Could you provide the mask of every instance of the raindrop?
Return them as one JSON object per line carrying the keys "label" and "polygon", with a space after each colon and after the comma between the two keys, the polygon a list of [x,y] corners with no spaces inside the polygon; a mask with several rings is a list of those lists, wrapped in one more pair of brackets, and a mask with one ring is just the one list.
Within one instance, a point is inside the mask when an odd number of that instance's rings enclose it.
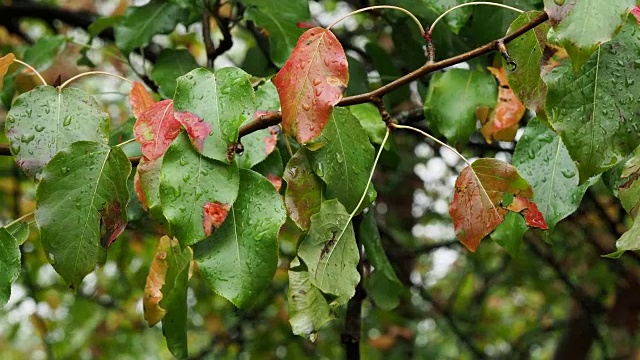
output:
{"label": "raindrop", "polygon": [[69,168],[67,167],[63,167],[62,166],[61,171],[63,175],[67,173],[69,170]]}
{"label": "raindrop", "polygon": [[303,102],[302,107],[305,111],[309,111],[310,109],[310,105],[308,103],[304,103]]}
{"label": "raindrop", "polygon": [[188,162],[184,157],[180,159],[180,164],[181,166],[185,166],[189,163]]}
{"label": "raindrop", "polygon": [[575,176],[575,172],[573,170],[569,169],[563,169],[561,172],[564,177],[568,179],[573,178]]}
{"label": "raindrop", "polygon": [[69,126],[71,122],[71,117],[72,116],[68,115],[64,118],[63,125],[64,126]]}
{"label": "raindrop", "polygon": [[28,144],[35,139],[35,135],[34,134],[30,134],[26,133],[22,135],[21,140],[23,143]]}
{"label": "raindrop", "polygon": [[18,155],[20,152],[21,148],[19,144],[20,143],[14,142],[12,143],[11,144],[11,151],[14,155]]}
{"label": "raindrop", "polygon": [[315,79],[314,77],[313,83],[312,81],[313,85],[313,86],[317,86],[321,84],[322,83],[322,79],[320,77],[316,77]]}
{"label": "raindrop", "polygon": [[343,156],[341,154],[337,153],[336,155],[336,159],[338,163],[342,163],[343,161]]}
{"label": "raindrop", "polygon": [[35,130],[38,132],[41,132],[46,128],[42,125],[38,124],[35,126]]}
{"label": "raindrop", "polygon": [[323,166],[322,163],[317,163],[315,167],[315,172],[318,176],[322,177],[324,174],[323,170]]}

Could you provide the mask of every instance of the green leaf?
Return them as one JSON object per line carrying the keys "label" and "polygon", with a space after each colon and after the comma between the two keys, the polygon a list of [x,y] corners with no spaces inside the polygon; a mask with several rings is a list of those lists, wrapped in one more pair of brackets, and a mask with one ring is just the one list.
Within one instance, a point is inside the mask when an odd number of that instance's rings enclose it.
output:
{"label": "green leaf", "polygon": [[331,305],[340,305],[345,303],[354,295],[356,286],[360,280],[360,276],[356,268],[359,260],[359,254],[356,244],[354,232],[350,217],[341,203],[334,199],[324,201],[319,212],[311,217],[309,232],[299,244],[298,255],[308,269],[311,283],[324,293],[336,296]]}
{"label": "green leaf", "polygon": [[399,296],[403,288],[401,283],[391,265],[384,250],[374,215],[373,209],[370,209],[364,216],[359,229],[360,240],[364,247],[367,258],[375,269],[365,281],[365,286],[367,293],[379,307],[386,310],[390,310],[396,307],[399,303]]}
{"label": "green leaf", "polygon": [[498,96],[496,83],[493,75],[474,70],[453,69],[434,75],[430,82],[424,105],[425,116],[428,120],[431,126],[453,143],[466,143],[469,137],[476,129],[476,108],[481,107],[494,107]]}
{"label": "green leaf", "polygon": [[237,142],[239,128],[243,123],[253,120],[253,114],[255,110],[255,96],[250,81],[250,75],[237,68],[229,67],[220,69],[214,73],[204,68],[196,69],[177,79],[177,86],[174,98],[174,106],[176,111],[188,111],[200,117],[203,121],[197,125],[207,128],[201,131],[197,129],[193,131],[187,130],[192,141],[203,155],[212,159],[230,163],[234,155],[229,155],[229,146]]}
{"label": "green leaf", "polygon": [[246,0],[242,2],[247,6],[245,15],[247,20],[253,21],[258,27],[266,29],[267,36],[269,40],[269,44],[271,59],[278,67],[282,67],[291,54],[299,38],[305,31],[297,26],[299,22],[309,21],[311,19],[308,1],[304,0],[289,0],[286,4],[286,11],[284,11],[281,3],[272,1],[254,0]]}
{"label": "green leaf", "polygon": [[191,248],[187,247],[181,249],[180,244],[174,239],[162,237],[168,241],[159,241],[156,257],[164,255],[166,260],[167,265],[164,280],[164,284],[161,289],[162,295],[162,299],[159,304],[161,308],[167,310],[162,321],[163,333],[166,339],[168,349],[177,359],[183,359],[188,356],[187,337],[187,330],[188,326],[187,317],[187,294],[189,275],[189,270],[193,254]]}
{"label": "green leaf", "polygon": [[308,149],[311,150],[308,154],[313,171],[327,184],[326,199],[337,198],[346,208],[350,212],[355,209],[363,193],[367,189],[369,175],[373,164],[374,154],[374,149],[360,123],[348,110],[341,108],[335,108],[329,121],[318,138],[308,145]]}
{"label": "green leaf", "polygon": [[193,56],[186,49],[164,49],[159,55],[150,74],[151,79],[159,86],[159,94],[164,98],[173,98],[176,88],[176,79],[181,76],[199,67]]}
{"label": "green leaf", "polygon": [[18,241],[6,228],[0,228],[0,307],[5,305],[9,300],[11,292],[11,284],[19,277],[21,269],[21,254]]}
{"label": "green leaf", "polygon": [[[622,26],[629,12],[634,5],[634,0],[613,0],[609,1],[593,0],[583,0],[563,5],[569,8],[568,13],[553,29],[549,34],[549,38],[565,47],[572,59],[573,67],[576,71],[584,64],[600,45],[612,39]],[[545,0],[545,5],[551,4],[552,0]]]}
{"label": "green leaf", "polygon": [[197,245],[195,249],[198,267],[208,285],[217,293],[228,299],[239,308],[247,308],[270,283],[275,273],[278,262],[278,231],[287,219],[282,198],[268,180],[253,171],[242,169],[240,173],[240,192],[225,221],[211,236]]}
{"label": "green leaf", "polygon": [[66,37],[62,35],[56,35],[54,36],[44,36],[38,39],[35,44],[27,48],[25,52],[22,60],[41,72],[51,67],[65,48],[67,43]]}
{"label": "green leaf", "polygon": [[134,179],[134,188],[136,195],[140,201],[141,206],[150,213],[155,220],[164,225],[166,221],[162,212],[162,208],[160,194],[160,177],[163,160],[163,157],[151,161],[143,157],[140,161],[136,169],[136,173]]}
{"label": "green leaf", "polygon": [[115,26],[123,20],[125,16],[119,15],[113,15],[115,16],[104,17],[100,17],[95,20],[87,29],[90,36],[93,38],[97,37],[100,33],[107,29]]}
{"label": "green leaf", "polygon": [[514,212],[510,212],[504,217],[504,221],[491,233],[491,239],[498,243],[507,253],[513,257],[517,257],[518,256],[524,235],[529,228],[524,219],[520,214]]}
{"label": "green leaf", "polygon": [[617,250],[614,254],[609,254],[608,257],[616,258],[621,256],[625,251],[635,251],[640,250],[640,222],[636,219],[634,222],[632,227],[628,230],[616,241],[616,246]]}
{"label": "green leaf", "polygon": [[51,86],[41,86],[19,96],[15,101],[7,116],[5,127],[6,134],[10,142],[11,152],[18,164],[29,177],[37,179],[43,168],[56,153],[66,148],[73,142],[82,140],[93,141],[106,144],[108,140],[110,120],[108,114],[103,111],[93,97],[80,90],[72,88],[66,88],[61,91]]}
{"label": "green leaf", "polygon": [[181,133],[174,141],[165,154],[163,159],[160,180],[160,197],[164,215],[169,223],[174,236],[178,238],[182,246],[192,245],[210,235],[214,228],[221,226],[237,196],[239,183],[238,169],[235,164],[229,165],[207,158],[196,152],[185,133]]}
{"label": "green leaf", "polygon": [[304,148],[300,148],[289,161],[285,169],[283,177],[287,184],[287,188],[285,194],[285,203],[289,216],[301,230],[308,230],[311,216],[318,212],[323,201],[322,190],[323,185],[320,179],[313,173],[311,165],[308,158],[308,151]]}
{"label": "green leaf", "polygon": [[[315,342],[317,332],[323,325],[335,318],[327,301],[319,289],[313,286],[309,278],[309,272],[289,270],[288,304],[289,320],[294,334],[303,336]],[[295,268],[300,266],[300,261],[296,258],[291,262],[290,267]]]}
{"label": "green leaf", "polygon": [[[386,131],[386,125],[382,119],[378,109],[372,104],[367,103],[363,104],[360,104],[347,107],[352,114],[357,118],[367,134],[371,142],[380,145],[384,139]],[[388,143],[386,146],[387,150],[389,146]]]}
{"label": "green leaf", "polygon": [[119,147],[112,148],[100,143],[81,141],[73,144],[53,157],[44,169],[36,194],[37,203],[36,220],[41,233],[41,242],[48,260],[57,272],[62,276],[72,289],[77,290],[84,277],[105,261],[107,247],[124,229],[127,223],[126,210],[129,199],[127,180],[132,168],[127,157]]}
{"label": "green leaf", "polygon": [[[391,57],[381,46],[373,42],[368,42],[365,47],[365,51],[371,58],[375,67],[380,75],[381,84],[387,84],[399,78],[404,74],[395,66]],[[386,107],[390,111],[396,106],[411,99],[410,90],[408,85],[404,85],[384,97]]]}
{"label": "green leaf", "polygon": [[551,232],[557,223],[576,211],[587,188],[595,182],[596,178],[579,186],[578,169],[569,154],[561,138],[538,119],[531,119],[516,147],[513,157],[513,165],[532,187],[534,194],[533,199],[544,216]]}
{"label": "green leaf", "polygon": [[[540,72],[540,66],[542,57],[547,41],[546,35],[550,26],[544,23],[510,42],[507,46],[510,55],[512,59],[517,65],[516,71],[507,71],[507,76],[509,84],[520,101],[524,103],[526,107],[536,110],[539,114],[543,110],[546,93],[546,86],[541,77]],[[509,27],[507,33],[509,35],[543,13],[532,11],[521,14]]]}
{"label": "green leaf", "polygon": [[629,159],[626,162],[618,178],[617,184],[617,196],[619,197],[624,208],[634,219],[637,217],[638,210],[640,207],[640,182],[638,178],[640,174],[640,148],[636,148]]}
{"label": "green leaf", "polygon": [[640,51],[640,40],[637,35],[638,23],[631,16],[629,21],[620,34],[613,40],[601,46],[583,66],[579,75],[574,74],[568,59],[561,63],[544,76],[548,89],[546,108],[548,119],[556,131],[562,138],[573,160],[577,161],[581,183],[593,176],[613,167],[640,144],[640,128],[636,125],[640,120],[640,114],[637,110],[638,98],[640,98],[640,73],[636,68],[637,55]]}
{"label": "green leaf", "polygon": [[28,239],[30,232],[29,224],[25,222],[18,222],[4,228],[17,240],[18,245],[22,245]]}
{"label": "green leaf", "polygon": [[124,20],[115,27],[115,31],[116,45],[124,54],[128,54],[136,49],[146,45],[150,43],[153,36],[160,34],[167,34],[174,30],[177,24],[185,19],[189,12],[170,2],[157,0],[153,0],[145,5],[138,7],[129,7],[124,15]]}
{"label": "green leaf", "polygon": [[351,56],[347,55],[348,66],[349,76],[349,83],[345,95],[348,96],[356,95],[368,92],[369,90],[369,83],[367,73],[365,68],[363,64],[359,61]]}
{"label": "green leaf", "polygon": [[[458,34],[460,30],[468,21],[472,11],[472,7],[464,7],[450,13],[443,19],[454,34]],[[436,14],[441,14],[453,7],[468,2],[465,0],[425,0],[428,5],[429,9],[433,10]]]}
{"label": "green leaf", "polygon": [[[235,159],[239,167],[244,168],[251,168],[264,160],[276,148],[278,137],[278,126],[273,126],[266,129],[259,130],[243,137],[241,141],[244,147],[244,153],[236,157]],[[280,104],[277,90],[270,80],[258,87],[255,93],[256,97],[256,112],[252,118],[245,121],[243,125],[251,122],[260,114],[265,114],[280,108]]]}

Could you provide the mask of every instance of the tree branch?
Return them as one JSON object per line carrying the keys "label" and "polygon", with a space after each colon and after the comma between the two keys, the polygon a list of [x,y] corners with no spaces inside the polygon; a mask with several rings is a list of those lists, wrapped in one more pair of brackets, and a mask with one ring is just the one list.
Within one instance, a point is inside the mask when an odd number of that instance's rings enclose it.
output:
{"label": "tree branch", "polygon": [[363,284],[363,273],[364,261],[360,236],[359,228],[362,218],[361,214],[353,219],[353,225],[356,237],[356,242],[360,258],[357,266],[357,270],[360,276],[360,280],[356,287],[354,296],[348,301],[345,322],[345,327],[341,337],[341,340],[344,346],[347,360],[360,360],[360,354],[361,327],[362,317],[362,303],[366,296]]}

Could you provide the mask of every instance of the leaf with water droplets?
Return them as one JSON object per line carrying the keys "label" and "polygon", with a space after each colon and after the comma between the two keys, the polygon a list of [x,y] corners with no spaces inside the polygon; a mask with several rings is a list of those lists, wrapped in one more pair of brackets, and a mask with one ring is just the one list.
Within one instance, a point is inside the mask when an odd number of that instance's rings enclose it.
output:
{"label": "leaf with water droplets", "polygon": [[354,232],[350,217],[345,208],[341,203],[334,199],[323,202],[319,212],[311,217],[309,231],[299,245],[298,256],[308,268],[311,283],[326,294],[335,297],[331,304],[336,305],[344,304],[354,295],[356,286],[360,280],[360,276],[356,268],[359,260],[359,254],[356,244]]}
{"label": "leaf with water droplets", "polygon": [[490,75],[476,70],[472,71],[460,69],[453,69],[443,73],[435,74],[430,82],[424,105],[425,116],[433,128],[443,135],[450,141],[456,143],[467,143],[469,136],[476,130],[476,110],[480,107],[495,107],[498,93],[494,78]]}
{"label": "leaf with water droplets", "polygon": [[300,261],[296,257],[291,263],[289,272],[288,303],[289,320],[294,334],[303,336],[314,342],[318,331],[325,324],[335,318],[330,306],[321,291],[313,285],[310,280],[308,271],[300,270]]}
{"label": "leaf with water droplets", "polygon": [[640,250],[640,221],[636,218],[631,228],[624,233],[616,242],[616,246],[617,250],[615,253],[607,255],[608,257],[617,258],[621,256],[626,251],[635,251]]}
{"label": "leaf with water droplets", "polygon": [[304,144],[318,137],[329,120],[333,107],[342,97],[348,82],[348,68],[346,56],[340,43],[331,31],[320,28],[312,28],[304,33],[299,39],[295,48],[286,63],[273,80],[278,92],[282,106],[283,126],[285,133],[294,135],[299,143]]}
{"label": "leaf with water droplets", "polygon": [[13,62],[14,58],[15,60],[15,56],[13,53],[9,53],[4,56],[0,58],[0,83],[3,79],[5,74],[6,74],[9,67]]}
{"label": "leaf with water droplets", "polygon": [[[267,129],[262,129],[242,137],[241,141],[244,147],[244,152],[240,155],[236,156],[235,160],[239,167],[244,168],[252,168],[264,160],[276,147],[279,132],[277,126],[272,126]],[[244,125],[252,121],[262,115],[267,115],[280,107],[277,91],[272,82],[269,81],[259,86],[255,93],[256,97],[256,110],[251,120],[245,121]]]}
{"label": "leaf with water droplets", "polygon": [[519,122],[526,110],[524,106],[511,89],[507,80],[504,68],[498,68],[488,67],[488,70],[495,76],[498,81],[499,89],[496,107],[489,111],[487,118],[479,118],[483,124],[481,132],[487,143],[492,143],[493,140],[504,141],[510,142],[514,140],[518,127]]}
{"label": "leaf with water droplets", "polygon": [[205,238],[212,230],[213,222],[206,221],[205,212],[208,203],[217,203],[224,205],[231,206],[237,197],[239,184],[238,175],[238,169],[235,164],[229,165],[205,157],[197,152],[193,147],[186,134],[182,133],[174,141],[165,154],[163,159],[160,180],[160,197],[164,216],[169,223],[173,233],[183,246],[192,245]]}
{"label": "leaf with water droplets", "polygon": [[548,86],[546,108],[548,119],[565,144],[573,160],[578,163],[581,184],[594,175],[599,174],[615,165],[624,158],[640,144],[640,114],[637,110],[640,97],[640,73],[636,68],[637,55],[640,51],[640,40],[637,35],[638,24],[631,16],[619,35],[615,38],[599,47],[580,70],[581,74],[575,74],[569,61],[565,60],[542,77]]}
{"label": "leaf with water droplets", "polygon": [[132,88],[129,95],[129,102],[132,108],[133,113],[137,119],[149,108],[155,103],[153,98],[147,91],[143,84],[134,80]]}
{"label": "leaf with water droplets", "polygon": [[[496,159],[481,158],[477,160],[470,166],[465,167],[456,180],[454,197],[450,205],[449,212],[453,220],[456,236],[469,250],[475,252],[481,240],[495,229],[503,220],[509,204],[503,203],[508,198],[519,198],[529,200],[533,195],[531,188],[525,179],[521,177],[513,166]],[[521,211],[526,208],[520,207],[515,211]],[[530,226],[538,225],[533,222]]]}
{"label": "leaf with water droplets", "polygon": [[566,48],[572,60],[573,68],[577,71],[598,47],[600,45],[612,39],[622,26],[630,10],[635,4],[635,0],[611,0],[607,1],[597,0],[591,0],[569,1],[560,7],[551,0],[545,0],[545,8],[552,14],[553,30],[549,35],[550,39]]}
{"label": "leaf with water droplets", "polygon": [[620,176],[620,184],[618,188],[618,196],[624,208],[634,219],[637,218],[638,211],[640,208],[640,181],[637,180],[640,178],[640,148],[636,148],[633,153],[631,158],[624,164],[624,167]]}
{"label": "leaf with water droplets", "polygon": [[18,240],[4,227],[0,229],[0,307],[4,306],[9,300],[11,292],[11,284],[19,277],[21,269],[21,255]]}
{"label": "leaf with water droplets", "polygon": [[106,144],[108,140],[110,120],[108,114],[103,111],[94,98],[81,90],[73,88],[66,88],[61,91],[51,86],[41,86],[19,96],[15,101],[6,118],[5,130],[10,143],[11,152],[18,164],[30,178],[37,178],[44,167],[55,154],[66,148],[73,142],[84,140]]}
{"label": "leaf with water droplets", "polygon": [[[507,72],[508,82],[517,96],[528,108],[533,109],[537,112],[538,116],[543,112],[544,103],[546,92],[546,86],[541,78],[540,64],[547,42],[547,34],[549,27],[546,22],[529,31],[510,42],[507,46],[510,55],[513,61],[517,64],[517,68],[513,71]],[[510,26],[506,34],[512,33],[543,13],[535,11],[531,11],[521,14]]]}
{"label": "leaf with water droplets", "polygon": [[172,100],[163,100],[154,104],[141,113],[138,117],[133,129],[135,138],[141,145],[141,152],[148,160],[155,160],[163,155],[173,140],[177,137],[181,130],[181,123],[174,117],[174,108]]}
{"label": "leaf with water droplets", "polygon": [[239,193],[224,222],[211,236],[196,245],[195,250],[198,267],[206,283],[217,293],[228,299],[239,308],[246,308],[256,299],[257,295],[269,285],[275,273],[278,261],[278,247],[277,238],[279,230],[286,220],[284,205],[281,197],[268,180],[253,171],[241,169],[240,174],[240,187],[243,191]]}
{"label": "leaf with water droplets", "polygon": [[127,188],[127,180],[131,170],[130,162],[120,147],[111,148],[106,145],[94,142],[83,141],[74,143],[54,156],[44,169],[36,192],[37,206],[35,217],[41,233],[41,242],[50,262],[55,269],[73,289],[77,290],[84,277],[104,262],[106,255],[106,248],[119,234],[127,223],[126,208],[129,201],[129,192]]}
{"label": "leaf with water droplets", "polygon": [[528,124],[516,147],[513,157],[513,165],[527,182],[531,185],[534,193],[533,199],[542,213],[550,230],[552,230],[558,222],[576,211],[587,188],[597,181],[598,176],[579,186],[578,169],[569,154],[561,138],[538,119],[534,117]]}
{"label": "leaf with water droplets", "polygon": [[270,56],[272,60],[278,67],[282,66],[291,54],[297,40],[304,31],[298,25],[301,21],[310,20],[309,4],[307,0],[288,0],[286,4],[286,11],[283,12],[282,3],[275,1],[253,0],[246,0],[242,3],[247,7],[245,14],[246,18],[254,22],[257,26],[262,28],[262,32],[269,40]]}
{"label": "leaf with water droplets", "polygon": [[353,211],[358,203],[363,193],[367,188],[369,175],[373,165],[374,150],[366,133],[356,118],[347,110],[343,108],[335,108],[321,135],[308,145],[308,155],[313,171],[327,184],[325,198],[329,199],[336,198],[342,203],[349,212]]}
{"label": "leaf with water droplets", "polygon": [[301,147],[289,161],[285,169],[283,177],[287,184],[285,195],[285,204],[290,218],[303,230],[308,230],[311,216],[319,211],[322,200],[322,182],[313,171],[307,155],[307,150]]}
{"label": "leaf with water droplets", "polygon": [[196,116],[188,121],[183,120],[183,124],[187,129],[190,139],[200,153],[209,158],[227,163],[231,163],[234,154],[229,154],[229,147],[238,141],[239,128],[243,123],[253,120],[253,115],[255,111],[255,95],[249,79],[250,75],[238,68],[229,67],[220,69],[214,72],[202,68],[196,69],[177,79],[177,86],[174,98],[174,104],[177,112],[187,111]]}

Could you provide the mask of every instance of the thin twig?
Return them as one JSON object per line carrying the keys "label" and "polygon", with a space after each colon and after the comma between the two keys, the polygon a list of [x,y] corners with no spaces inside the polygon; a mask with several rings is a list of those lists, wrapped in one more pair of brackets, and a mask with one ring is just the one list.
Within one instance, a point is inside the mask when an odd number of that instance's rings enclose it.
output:
{"label": "thin twig", "polygon": [[445,147],[453,152],[463,160],[464,160],[467,165],[471,167],[471,163],[461,154],[453,147],[441,141],[435,137],[421,130],[414,127],[404,125],[394,124],[392,122],[391,126],[395,128],[412,130],[421,134],[439,144]]}
{"label": "thin twig", "polygon": [[34,68],[30,65],[20,60],[16,59],[14,59],[13,62],[20,64],[30,69],[39,79],[43,85],[48,85],[47,83],[39,72]]}
{"label": "thin twig", "polygon": [[366,11],[378,9],[389,9],[401,11],[408,15],[416,24],[420,28],[421,37],[425,32],[423,26],[413,13],[401,7],[386,5],[379,5],[377,6],[371,6],[359,9],[349,13],[339,18],[326,27],[326,30],[328,30],[335,25],[341,21],[355,14],[360,13]]}
{"label": "thin twig", "polygon": [[130,84],[134,83],[132,81],[123,77],[119,75],[107,72],[101,71],[88,71],[90,72],[85,72],[72,77],[58,87],[59,91],[62,91],[64,87],[65,87],[70,83],[78,79],[79,78],[90,75],[103,75],[115,77],[127,82]]}

